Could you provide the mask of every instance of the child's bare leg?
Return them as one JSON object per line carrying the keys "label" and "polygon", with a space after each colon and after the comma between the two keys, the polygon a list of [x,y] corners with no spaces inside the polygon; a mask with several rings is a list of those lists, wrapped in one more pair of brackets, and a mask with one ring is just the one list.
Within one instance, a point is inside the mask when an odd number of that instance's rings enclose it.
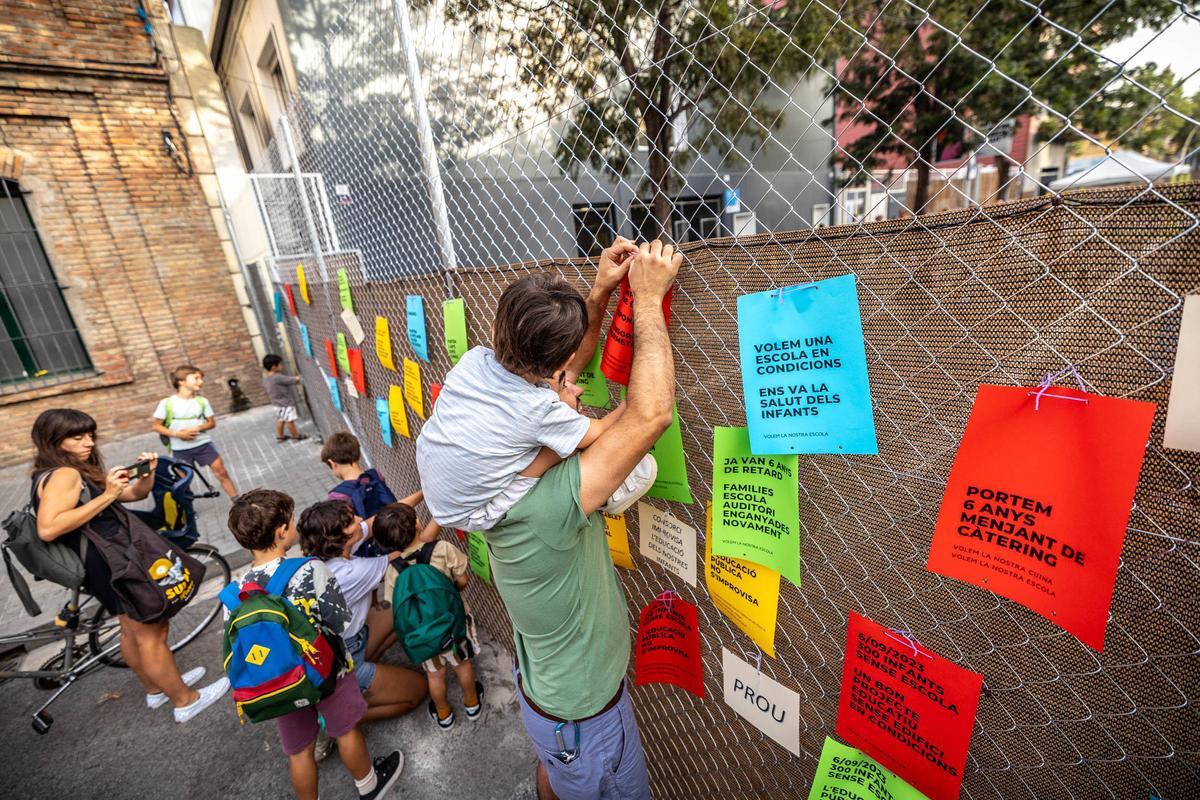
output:
{"label": "child's bare leg", "polygon": [[315,739],[306,749],[294,755],[288,757],[289,773],[294,792],[298,800],[318,800],[318,768],[315,756]]}
{"label": "child's bare leg", "polygon": [[523,477],[540,477],[552,467],[561,462],[562,458],[550,448],[543,446],[534,460],[526,469],[519,474]]}
{"label": "child's bare leg", "polygon": [[284,431],[285,423],[281,421],[277,421],[276,426],[276,433],[277,439],[282,439],[284,435]]}
{"label": "child's bare leg", "polygon": [[219,457],[209,465],[220,484],[228,497],[232,498],[237,495],[236,489],[221,457]]}
{"label": "child's bare leg", "polygon": [[[372,767],[371,761],[366,742],[360,730],[356,727],[346,734],[336,738],[338,752],[342,762],[350,774],[356,781],[360,781],[367,776]],[[314,792],[312,796],[316,799],[315,784],[314,780]],[[314,779],[316,774],[314,758]],[[312,753],[310,746],[310,758]]]}
{"label": "child's bare leg", "polygon": [[443,667],[436,672],[427,672],[430,696],[434,703],[439,719],[446,719],[452,712],[448,701],[446,677],[446,669]]}
{"label": "child's bare leg", "polygon": [[463,659],[455,668],[455,673],[463,693],[464,706],[471,707],[478,705],[479,701],[476,689],[476,675],[472,659]]}
{"label": "child's bare leg", "polygon": [[299,437],[299,433],[296,425],[294,421],[290,421],[285,424],[291,437],[294,439]]}

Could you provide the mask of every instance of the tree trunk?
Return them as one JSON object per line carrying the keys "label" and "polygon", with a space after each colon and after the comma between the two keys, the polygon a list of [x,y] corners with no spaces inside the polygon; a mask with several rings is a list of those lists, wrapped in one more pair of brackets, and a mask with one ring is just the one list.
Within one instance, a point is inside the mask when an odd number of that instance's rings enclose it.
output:
{"label": "tree trunk", "polygon": [[920,150],[916,165],[917,177],[913,203],[913,210],[914,216],[923,213],[928,202],[931,161],[933,157],[933,143],[926,143]]}
{"label": "tree trunk", "polygon": [[655,69],[653,89],[646,94],[647,104],[643,114],[650,149],[648,161],[648,176],[652,192],[652,212],[657,230],[656,238],[673,242],[671,187],[672,145],[672,126],[667,114],[672,105],[671,81],[662,74],[667,69],[664,63],[675,37],[672,31],[674,3],[663,2],[657,13],[651,52]]}
{"label": "tree trunk", "polygon": [[1011,162],[1006,158],[1002,156],[997,156],[996,161],[998,180],[998,186],[995,201],[1002,202],[1006,200],[1009,193],[1007,184],[1009,180],[1011,171]]}
{"label": "tree trunk", "polygon": [[652,104],[647,108],[644,119],[649,146],[648,171],[648,179],[652,193],[651,208],[652,216],[655,222],[654,237],[665,240],[672,240],[672,205],[670,193],[670,168],[671,164],[669,139],[671,131],[662,109],[656,105]]}

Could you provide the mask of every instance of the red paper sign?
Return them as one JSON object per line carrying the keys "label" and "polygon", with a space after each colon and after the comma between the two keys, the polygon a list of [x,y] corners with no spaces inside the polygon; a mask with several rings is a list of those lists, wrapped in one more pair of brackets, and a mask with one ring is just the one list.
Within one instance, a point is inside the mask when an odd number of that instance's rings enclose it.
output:
{"label": "red paper sign", "polygon": [[1055,386],[1040,397],[1027,388],[981,385],[945,490],[928,561],[928,569],[994,591],[1046,617],[1098,651],[1102,650],[1119,557],[1154,414],[1154,404],[1088,394]]}
{"label": "red paper sign", "polygon": [[325,340],[325,347],[329,362],[331,375],[335,378],[339,377],[338,366],[333,342],[327,338]]}
{"label": "red paper sign", "polygon": [[655,683],[673,684],[703,698],[705,694],[698,632],[696,607],[668,591],[661,594],[641,610],[636,645],[636,685]]}
{"label": "red paper sign", "polygon": [[836,731],[846,742],[861,749],[932,800],[954,800],[959,795],[983,677],[937,655],[857,613],[850,612]]}
{"label": "red paper sign", "polygon": [[[634,336],[633,325],[633,296],[626,277],[620,284],[618,301],[608,330],[600,365],[601,372],[611,380],[624,385],[628,385],[632,365]],[[672,288],[663,299],[663,312],[666,321],[669,325]]]}
{"label": "red paper sign", "polygon": [[431,399],[430,404],[431,410],[436,403],[442,389],[442,384],[438,383],[430,383],[430,393]]}
{"label": "red paper sign", "polygon": [[362,351],[359,349],[347,348],[347,354],[350,367],[351,377],[353,384],[360,394],[366,395],[365,378]]}
{"label": "red paper sign", "polygon": [[298,316],[292,290],[290,284],[284,283],[283,287],[285,295],[291,315],[295,317]]}

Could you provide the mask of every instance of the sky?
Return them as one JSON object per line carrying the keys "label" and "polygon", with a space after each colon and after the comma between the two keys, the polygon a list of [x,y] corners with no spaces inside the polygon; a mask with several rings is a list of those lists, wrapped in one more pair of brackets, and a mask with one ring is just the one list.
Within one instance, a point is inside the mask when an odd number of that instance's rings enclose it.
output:
{"label": "sky", "polygon": [[1185,89],[1190,93],[1200,90],[1200,21],[1181,16],[1155,38],[1155,33],[1146,29],[1140,30],[1132,36],[1105,49],[1103,54],[1119,62],[1132,57],[1129,67],[1138,66],[1151,61],[1161,65],[1170,65],[1177,76],[1186,77]]}

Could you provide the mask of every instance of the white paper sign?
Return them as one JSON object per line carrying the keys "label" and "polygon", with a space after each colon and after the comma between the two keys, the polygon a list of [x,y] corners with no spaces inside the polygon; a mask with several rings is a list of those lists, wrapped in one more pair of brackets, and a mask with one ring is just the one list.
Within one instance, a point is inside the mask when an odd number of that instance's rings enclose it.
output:
{"label": "white paper sign", "polygon": [[365,338],[365,333],[360,323],[355,315],[349,310],[343,310],[341,313],[341,318],[343,322],[356,344],[361,344]]}
{"label": "white paper sign", "polygon": [[347,376],[344,380],[346,392],[349,397],[357,399],[360,396],[351,378]]}
{"label": "white paper sign", "polygon": [[799,708],[800,702],[798,693],[779,684],[728,650],[723,648],[722,668],[723,672],[724,700],[736,713],[773,740],[795,755],[800,756],[799,733]]}
{"label": "white paper sign", "polygon": [[640,553],[678,575],[694,587],[697,579],[696,552],[697,535],[695,530],[666,511],[662,511],[644,502],[639,502]]}
{"label": "white paper sign", "polygon": [[1189,295],[1185,299],[1164,432],[1163,447],[1195,451],[1200,451],[1200,295]]}

